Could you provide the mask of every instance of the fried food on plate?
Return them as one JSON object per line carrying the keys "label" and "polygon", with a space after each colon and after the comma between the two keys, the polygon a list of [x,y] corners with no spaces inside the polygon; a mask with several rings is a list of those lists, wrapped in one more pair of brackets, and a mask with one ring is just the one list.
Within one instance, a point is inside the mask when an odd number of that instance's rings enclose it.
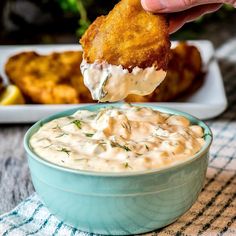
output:
{"label": "fried food on plate", "polygon": [[35,52],[23,52],[9,58],[9,59],[5,66],[6,73],[10,81],[18,86],[26,98],[29,102],[45,104],[73,104],[81,102],[81,100],[89,102],[92,101],[91,97],[88,93],[82,94],[87,90],[83,83],[82,76],[80,70],[80,64],[82,60],[82,53],[75,51],[68,51],[61,53],[53,53],[49,55],[40,55]]}
{"label": "fried food on plate", "polygon": [[83,61],[81,65],[81,70],[84,76],[84,80],[86,85],[90,90],[95,100],[106,101],[116,101],[124,98],[130,93],[145,95],[150,93],[161,83],[165,76],[169,57],[170,45],[167,18],[163,15],[155,15],[145,11],[141,5],[140,0],[121,0],[107,16],[102,16],[96,19],[86,32],[80,41],[84,50]]}
{"label": "fried food on plate", "polygon": [[124,101],[131,102],[163,102],[172,100],[184,94],[188,94],[195,91],[202,83],[203,79],[202,64],[201,54],[195,46],[191,46],[183,42],[178,44],[175,48],[171,50],[170,61],[168,67],[168,71],[167,75],[165,79],[157,89],[151,94],[146,96],[130,95]]}
{"label": "fried food on plate", "polygon": [[[82,76],[79,67],[82,59],[81,52],[73,51],[75,52],[67,52],[55,53],[45,56],[39,55],[34,52],[28,52],[20,53],[10,58],[5,66],[6,72],[11,82],[17,85],[26,99],[27,103],[40,103],[47,104],[70,103],[78,103],[93,102],[89,90],[84,86]],[[166,78],[156,90],[151,94],[146,96],[130,95],[124,100],[128,102],[163,102],[173,100],[179,97],[193,92],[201,84],[203,76],[202,73],[202,63],[200,53],[196,47],[181,42],[176,48],[171,49],[169,67]],[[8,90],[8,95],[17,94],[12,90]],[[0,80],[0,88],[4,87],[2,82]],[[3,93],[4,89],[0,92],[0,97]]]}

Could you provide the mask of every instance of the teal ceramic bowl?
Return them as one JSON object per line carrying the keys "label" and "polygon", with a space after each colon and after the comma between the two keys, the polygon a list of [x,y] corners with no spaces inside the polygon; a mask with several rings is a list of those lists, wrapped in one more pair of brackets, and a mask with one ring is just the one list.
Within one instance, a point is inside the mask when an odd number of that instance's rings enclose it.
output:
{"label": "teal ceramic bowl", "polygon": [[[24,145],[28,157],[28,161],[33,183],[36,191],[50,211],[67,224],[84,231],[100,234],[111,235],[122,235],[137,234],[155,230],[165,226],[173,222],[188,210],[196,200],[203,186],[208,162],[209,149],[212,141],[212,135],[210,130],[205,123],[185,113],[166,108],[158,107],[154,105],[144,105],[163,112],[182,115],[188,118],[192,124],[200,125],[204,130],[206,142],[204,146],[197,154],[186,161],[173,166],[161,169],[148,171],[123,173],[111,173],[82,171],[65,168],[49,162],[37,156],[29,145],[29,141],[32,135],[45,123],[57,118],[70,115],[79,109],[85,109],[93,111],[110,105],[91,105],[65,111],[49,117],[38,122],[29,129],[25,136]],[[119,103],[111,106],[121,106]]]}

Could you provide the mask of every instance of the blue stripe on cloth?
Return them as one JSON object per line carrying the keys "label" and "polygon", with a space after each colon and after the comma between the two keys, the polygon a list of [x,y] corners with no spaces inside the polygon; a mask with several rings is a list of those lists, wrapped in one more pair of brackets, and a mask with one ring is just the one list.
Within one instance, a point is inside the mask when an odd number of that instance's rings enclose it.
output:
{"label": "blue stripe on cloth", "polygon": [[[25,217],[24,218],[26,208],[29,208],[29,206],[35,205],[34,209],[37,206],[42,203],[36,194],[34,194],[28,198],[21,203],[14,209],[10,212],[6,214],[4,214],[1,218],[0,227],[1,225],[3,226],[2,230],[10,227],[14,227],[16,223],[17,222],[21,222]],[[0,232],[1,233],[3,233],[3,231]],[[23,219],[22,218],[23,216]],[[15,223],[12,223],[13,222]]]}
{"label": "blue stripe on cloth", "polygon": [[74,227],[71,233],[71,236],[74,236],[77,231],[76,227],[75,229]]}
{"label": "blue stripe on cloth", "polygon": [[38,229],[32,232],[26,234],[26,236],[31,235],[38,233],[45,228],[49,221],[52,216],[52,214],[49,215],[49,216]]}
{"label": "blue stripe on cloth", "polygon": [[[14,236],[19,234],[27,236],[32,235],[51,235],[49,236],[56,235],[63,235],[67,232],[69,232],[65,234],[73,236],[77,235],[82,236],[91,236],[94,234],[83,232],[77,229],[67,225],[63,222],[58,220],[54,215],[50,213],[40,200],[36,194],[27,199],[18,206],[12,211],[2,217],[3,219],[1,223],[3,227],[1,228],[0,235],[3,236]],[[13,215],[17,214],[17,218]],[[49,230],[51,232],[46,232]]]}
{"label": "blue stripe on cloth", "polygon": [[53,234],[51,235],[54,236],[58,234],[58,232],[62,226],[63,224],[63,222],[60,222],[56,227],[56,228]]}
{"label": "blue stripe on cloth", "polygon": [[0,217],[0,222],[4,220],[9,217],[16,215],[18,215],[18,213],[19,209],[23,208],[26,204],[27,203],[31,202],[33,201],[32,197],[31,197],[27,199],[20,204],[18,205],[16,209],[10,212],[5,214]]}
{"label": "blue stripe on cloth", "polygon": [[31,216],[31,217],[17,225],[14,225],[10,228],[5,231],[2,235],[2,236],[6,236],[11,232],[16,229],[24,225],[29,223],[33,220],[35,215],[39,212],[40,208],[44,206],[43,205],[42,203],[40,204],[39,204],[37,208],[36,208]]}

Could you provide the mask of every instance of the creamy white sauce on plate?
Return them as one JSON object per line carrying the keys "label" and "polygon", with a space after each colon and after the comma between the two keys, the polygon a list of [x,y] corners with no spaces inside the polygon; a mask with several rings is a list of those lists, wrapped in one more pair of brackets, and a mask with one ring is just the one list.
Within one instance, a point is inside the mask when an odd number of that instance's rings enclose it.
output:
{"label": "creamy white sauce on plate", "polygon": [[103,63],[99,63],[97,62],[90,64],[83,60],[81,64],[81,71],[83,75],[85,84],[90,91],[94,100],[98,100],[102,102],[106,102],[107,101],[112,102],[122,100],[130,94],[147,95],[153,92],[158,85],[165,79],[166,73],[164,70],[156,70],[154,66],[143,69],[138,67],[133,68],[131,72],[126,69],[124,69],[120,66],[112,65],[105,62]]}
{"label": "creamy white sauce on plate", "polygon": [[51,121],[43,125],[30,139],[30,144],[35,153],[42,158],[59,165],[76,169],[83,170],[111,172],[117,172],[138,171],[156,169],[172,165],[190,158],[199,151],[204,144],[203,131],[200,126],[190,124],[189,120],[182,116],[165,114],[145,107],[132,106],[126,104],[120,107],[104,108],[95,112],[84,110],[79,110],[71,116],[59,118]]}

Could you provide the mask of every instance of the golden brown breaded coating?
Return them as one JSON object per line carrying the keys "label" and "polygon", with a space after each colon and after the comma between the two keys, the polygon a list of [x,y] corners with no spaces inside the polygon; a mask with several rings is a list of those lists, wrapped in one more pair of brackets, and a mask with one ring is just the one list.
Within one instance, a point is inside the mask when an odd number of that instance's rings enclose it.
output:
{"label": "golden brown breaded coating", "polygon": [[154,66],[158,69],[166,69],[169,56],[170,45],[168,29],[168,24],[165,16],[158,14],[155,15],[144,10],[141,5],[140,0],[121,0],[110,12],[107,16],[98,17],[88,29],[80,41],[84,50],[84,58],[88,63],[92,63],[96,61],[105,61],[113,65],[121,65],[127,69],[131,69],[137,66],[143,68]]}
{"label": "golden brown breaded coating", "polygon": [[171,50],[170,62],[169,62],[167,75],[165,79],[161,84],[152,94],[145,96],[133,95],[129,95],[125,100],[128,102],[164,102],[172,100],[183,95],[187,95],[197,89],[201,85],[203,77],[202,66],[202,61],[200,53],[195,46],[191,46],[183,42],[175,48]]}
{"label": "golden brown breaded coating", "polygon": [[[83,79],[80,70],[80,65],[82,58],[82,52],[71,51],[60,53],[53,53],[49,55],[40,55],[35,52],[23,52],[11,57],[5,65],[5,71],[10,81],[18,86],[24,95],[29,101],[29,102],[45,104],[73,104],[81,102],[81,100],[87,98],[82,102],[91,102],[92,98],[83,83]],[[82,94],[85,90],[87,91],[86,95]]]}

